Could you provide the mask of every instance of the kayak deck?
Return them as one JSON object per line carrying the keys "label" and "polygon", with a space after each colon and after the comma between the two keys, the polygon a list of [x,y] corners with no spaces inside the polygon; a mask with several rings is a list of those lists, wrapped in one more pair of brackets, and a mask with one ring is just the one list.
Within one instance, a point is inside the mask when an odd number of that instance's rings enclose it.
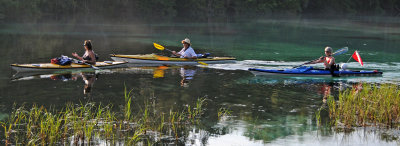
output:
{"label": "kayak deck", "polygon": [[[79,69],[92,68],[92,66],[84,64],[71,63],[70,65],[64,65],[64,66],[56,64],[48,63],[35,63],[33,64],[12,64],[10,65],[14,70],[19,71],[34,71],[38,70],[42,71],[49,70],[55,70],[74,69]],[[127,63],[127,62],[107,61],[103,61],[105,62],[96,62],[96,65],[94,65],[95,67],[100,68],[109,68],[118,67]]]}
{"label": "kayak deck", "polygon": [[[328,70],[318,69],[314,69],[311,67],[300,67],[300,68],[281,70],[269,70],[265,69],[249,68],[248,70],[257,75],[270,74],[288,75],[295,76],[332,76],[331,72]],[[384,73],[376,70],[372,71],[359,71],[345,70],[341,70],[339,71],[334,71],[333,75],[338,76],[380,76]]]}
{"label": "kayak deck", "polygon": [[203,62],[209,64],[227,63],[231,63],[236,61],[236,58],[230,57],[211,57],[194,59],[180,58],[176,58],[172,57],[162,56],[154,54],[134,55],[133,55],[112,54],[111,53],[111,58],[116,61],[123,61],[131,63],[155,64],[176,64],[189,65],[198,64],[198,62]]}

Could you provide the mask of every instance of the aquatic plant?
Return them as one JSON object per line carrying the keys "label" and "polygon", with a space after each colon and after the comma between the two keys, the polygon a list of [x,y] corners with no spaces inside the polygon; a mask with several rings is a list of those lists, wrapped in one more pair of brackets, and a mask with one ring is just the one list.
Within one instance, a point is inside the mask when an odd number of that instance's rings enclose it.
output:
{"label": "aquatic plant", "polygon": [[157,112],[156,107],[147,100],[137,109],[132,109],[133,98],[131,89],[128,93],[125,87],[124,104],[121,111],[114,111],[111,104],[107,105],[97,104],[92,102],[79,104],[67,103],[63,109],[57,110],[51,107],[48,109],[43,106],[33,104],[31,108],[27,108],[23,105],[15,109],[9,117],[7,121],[3,121],[0,123],[4,130],[4,134],[0,137],[6,144],[37,145],[55,145],[63,143],[66,144],[70,143],[75,144],[85,144],[92,145],[94,139],[103,139],[108,143],[115,144],[115,141],[125,141],[126,144],[133,145],[144,140],[148,144],[152,143],[150,139],[152,134],[173,136],[177,141],[185,132],[194,124],[199,124],[198,120],[204,112],[204,106],[206,103],[206,98],[198,98],[194,106],[188,105],[180,110],[174,111],[172,106],[168,115],[163,112]]}
{"label": "aquatic plant", "polygon": [[361,127],[370,126],[395,128],[400,126],[400,93],[398,85],[388,84],[364,84],[360,87],[356,88],[348,89],[344,91],[340,92],[338,99],[339,100],[335,100],[333,96],[330,96],[327,101],[329,109],[329,116],[331,120],[331,124],[344,128]]}
{"label": "aquatic plant", "polygon": [[226,120],[228,116],[230,116],[232,111],[227,108],[220,107],[222,108],[219,108],[217,116],[218,116],[218,120]]}

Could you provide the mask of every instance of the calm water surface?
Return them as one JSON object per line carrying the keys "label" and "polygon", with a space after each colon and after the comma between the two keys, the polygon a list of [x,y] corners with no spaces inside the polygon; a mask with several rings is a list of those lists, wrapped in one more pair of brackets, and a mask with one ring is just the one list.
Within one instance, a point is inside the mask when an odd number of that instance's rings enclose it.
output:
{"label": "calm water surface", "polygon": [[[20,104],[25,103],[30,104],[35,103],[47,106],[61,107],[67,102],[91,101],[117,105],[122,105],[124,101],[123,92],[125,86],[133,91],[138,104],[150,99],[158,107],[167,110],[172,106],[182,107],[189,103],[195,102],[197,98],[204,97],[208,99],[204,121],[205,125],[195,128],[181,144],[230,145],[383,145],[399,145],[399,141],[388,135],[399,137],[399,132],[390,130],[359,129],[350,133],[338,133],[317,126],[314,113],[321,108],[327,108],[322,99],[329,94],[335,96],[340,91],[360,83],[370,82],[375,83],[399,83],[400,56],[398,46],[400,46],[400,20],[393,18],[353,18],[340,20],[306,19],[272,19],[242,20],[226,23],[131,23],[127,24],[113,23],[80,23],[72,21],[66,24],[48,23],[21,24],[9,23],[0,23],[0,70],[0,118],[5,118],[13,108],[12,103]],[[100,54],[100,60],[110,60],[108,54],[134,54],[163,53],[153,47],[151,42],[157,42],[172,50],[179,50],[181,47],[180,40],[189,36],[195,50],[200,53],[209,52],[216,56],[232,56],[238,59],[237,63],[187,67],[171,66],[154,67],[132,66],[125,68],[66,72],[26,73],[17,73],[8,66],[13,63],[27,63],[50,62],[51,58],[60,56],[62,54],[71,56],[72,52],[83,53],[82,40],[91,39],[96,53]],[[349,52],[336,57],[337,62],[346,62],[355,50],[359,51],[365,64],[362,68],[356,61],[350,59],[349,68],[361,70],[379,70],[384,72],[383,77],[331,78],[265,76],[254,76],[247,68],[285,69],[322,56],[324,46],[332,46],[334,50],[348,46]],[[217,107],[226,107],[232,110],[232,115],[229,119],[216,120]]]}

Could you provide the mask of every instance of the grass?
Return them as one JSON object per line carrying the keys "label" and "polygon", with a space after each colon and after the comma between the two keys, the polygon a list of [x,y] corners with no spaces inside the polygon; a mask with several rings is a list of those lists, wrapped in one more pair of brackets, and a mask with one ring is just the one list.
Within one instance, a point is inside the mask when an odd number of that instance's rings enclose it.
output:
{"label": "grass", "polygon": [[95,145],[92,139],[102,139],[111,144],[117,141],[124,141],[127,145],[135,144],[141,141],[150,144],[149,139],[151,133],[158,133],[159,137],[163,135],[174,137],[178,140],[187,129],[193,125],[199,124],[199,120],[203,114],[206,103],[206,98],[200,98],[195,102],[193,106],[189,105],[179,110],[174,111],[172,107],[168,115],[162,112],[157,112],[149,101],[145,101],[142,107],[138,106],[138,110],[134,110],[132,106],[134,102],[134,98],[131,89],[128,93],[125,87],[124,106],[119,113],[112,110],[113,105],[105,105],[93,103],[81,103],[79,104],[67,103],[63,109],[57,110],[50,107],[49,109],[43,106],[39,106],[35,104],[28,108],[24,105],[15,108],[7,120],[0,123],[4,130],[4,134],[0,137],[6,145],[56,145],[65,143]]}
{"label": "grass", "polygon": [[[364,84],[359,88],[348,89],[339,93],[338,101],[332,96],[329,97],[327,101],[330,120],[331,124],[340,127],[344,128],[349,129],[353,127],[365,127],[369,126],[391,128],[400,128],[400,93],[398,85],[390,84],[383,84],[379,85],[375,84]],[[318,111],[317,113],[317,121],[318,119]]]}

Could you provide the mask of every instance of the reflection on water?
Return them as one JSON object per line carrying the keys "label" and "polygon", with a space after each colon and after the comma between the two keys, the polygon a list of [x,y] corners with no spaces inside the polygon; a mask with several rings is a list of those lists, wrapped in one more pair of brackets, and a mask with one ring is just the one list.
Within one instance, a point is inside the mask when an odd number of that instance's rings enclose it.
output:
{"label": "reflection on water", "polygon": [[180,74],[182,78],[181,82],[180,82],[182,87],[189,87],[189,81],[192,80],[196,72],[196,68],[192,66],[183,66],[182,68],[181,66],[180,73]]}
{"label": "reflection on water", "polygon": [[84,72],[76,71],[78,72],[70,73],[61,73],[49,74],[33,73],[18,73],[13,75],[12,80],[13,81],[33,80],[34,79],[50,79],[56,81],[65,81],[63,82],[72,81],[77,81],[78,78],[82,78],[84,85],[83,92],[85,95],[90,93],[94,84],[94,83],[98,77],[96,73],[97,72]]}
{"label": "reflection on water", "polygon": [[[370,26],[359,19],[351,20],[323,20],[301,19],[286,20],[282,19],[249,20],[230,23],[201,23],[113,24],[83,24],[71,20],[68,24],[1,24],[0,31],[0,63],[0,113],[0,119],[12,110],[12,103],[39,103],[61,109],[65,102],[79,103],[89,95],[91,101],[107,104],[124,105],[124,87],[131,89],[139,105],[146,99],[151,99],[153,105],[160,108],[161,112],[168,113],[167,109],[173,105],[179,107],[186,105],[199,97],[205,97],[209,100],[203,125],[194,128],[177,144],[234,145],[332,145],[383,144],[396,145],[396,140],[382,138],[384,134],[368,132],[360,136],[363,130],[350,134],[336,133],[323,127],[330,119],[327,113],[322,117],[322,128],[315,121],[315,112],[325,107],[324,100],[329,95],[336,96],[339,91],[348,88],[356,88],[359,82],[386,83],[398,83],[400,78],[400,66],[398,52],[399,41],[398,29],[383,27],[389,23],[398,23],[398,19],[394,18],[389,21],[377,21],[384,24]],[[14,72],[8,66],[12,63],[33,63],[49,61],[52,57],[75,52],[74,48],[81,48],[82,40],[92,39],[101,60],[109,60],[108,54],[116,53],[123,54],[137,54],[160,53],[153,47],[152,42],[158,42],[173,50],[178,50],[182,44],[176,43],[185,37],[190,37],[199,52],[210,52],[216,56],[233,56],[240,60],[233,64],[211,64],[206,67],[158,66],[131,66],[127,68],[105,69],[92,72],[81,71],[66,73],[29,73],[24,75],[18,74],[13,77]],[[359,50],[365,64],[362,68],[355,62],[349,62],[349,68],[359,70],[379,70],[384,72],[382,77],[330,78],[300,77],[256,76],[246,70],[250,68],[258,68],[279,69],[290,68],[323,55],[321,49],[327,45],[337,48],[349,46],[349,53],[334,57],[339,62],[344,62],[351,56],[352,50]],[[217,107],[222,105],[232,110],[232,116],[227,121],[221,121],[216,118],[218,111]],[[174,143],[166,140],[163,144]],[[364,20],[368,22],[375,20]]]}
{"label": "reflection on water", "polygon": [[[73,88],[71,96],[80,92],[84,94],[91,93],[91,100],[106,101],[100,98],[105,93],[99,94],[108,85],[114,85],[115,77],[126,79],[125,84],[129,87],[133,87],[133,92],[136,98],[151,99],[151,104],[156,107],[168,107],[172,105],[183,106],[195,97],[206,97],[210,100],[205,114],[214,116],[217,111],[214,106],[222,105],[231,109],[234,116],[224,120],[218,120],[214,118],[203,119],[205,124],[199,127],[194,127],[185,134],[183,139],[176,143],[185,144],[233,145],[237,144],[248,145],[260,145],[269,144],[290,145],[295,143],[281,141],[289,137],[296,137],[296,139],[306,139],[298,141],[291,139],[292,142],[298,142],[306,145],[314,143],[308,139],[316,140],[320,143],[332,145],[314,137],[319,136],[323,139],[330,139],[333,134],[330,129],[318,128],[314,116],[316,111],[324,107],[324,99],[330,95],[337,95],[339,91],[354,86],[345,80],[336,80],[319,78],[315,79],[309,78],[284,78],[265,76],[256,76],[246,71],[231,71],[191,66],[133,66],[126,68],[107,69],[91,72],[76,72],[64,74],[51,74],[25,75],[21,74],[12,81],[20,83],[33,81],[37,84],[44,82],[46,84],[55,84],[60,83],[66,86],[73,84],[80,84],[79,88]],[[156,137],[152,140],[164,143],[175,143],[174,138],[170,137]],[[123,103],[122,96],[112,96],[113,104]],[[186,88],[180,88],[183,79],[186,87],[191,87],[191,91]],[[122,92],[123,86],[113,90],[116,92]],[[179,93],[184,99],[174,98]],[[328,122],[328,115],[321,120]],[[205,87],[203,81],[208,81]],[[92,87],[96,81],[96,88]],[[167,92],[173,90],[175,92]],[[374,138],[379,139],[379,136]]]}
{"label": "reflection on water", "polygon": [[84,87],[84,91],[83,89],[84,94],[89,94],[91,91],[94,83],[96,79],[97,79],[96,74],[86,73],[82,73],[80,74],[85,84]]}

